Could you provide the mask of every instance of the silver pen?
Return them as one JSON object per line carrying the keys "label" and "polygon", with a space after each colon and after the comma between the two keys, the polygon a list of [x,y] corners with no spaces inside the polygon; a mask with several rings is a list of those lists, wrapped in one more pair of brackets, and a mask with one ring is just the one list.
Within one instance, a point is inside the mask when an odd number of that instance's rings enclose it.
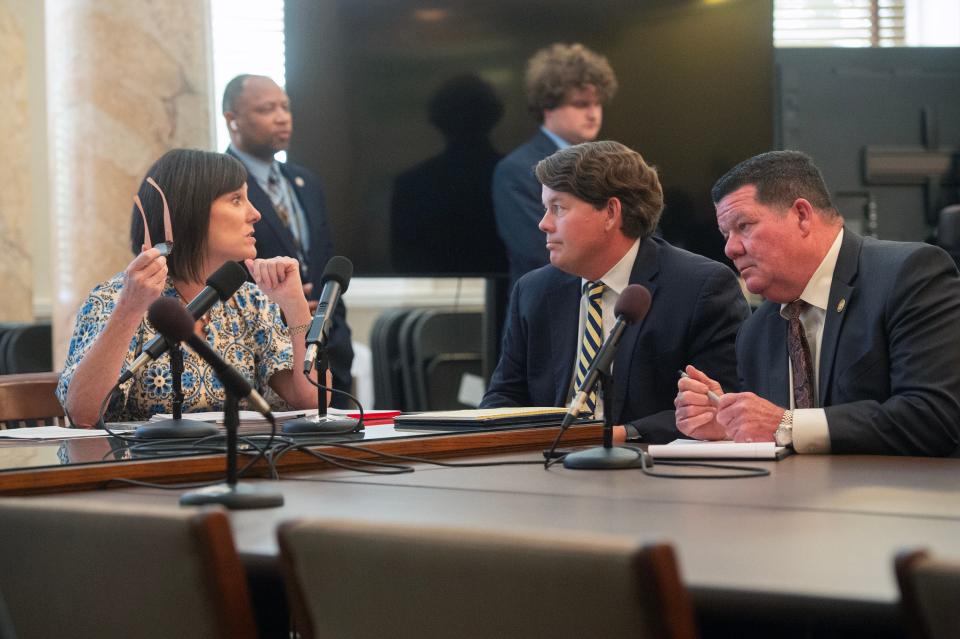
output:
{"label": "silver pen", "polygon": [[[716,393],[711,390],[708,390],[707,393],[708,398],[712,404],[716,405],[719,401],[719,397]],[[691,378],[684,370],[679,370],[678,373],[684,378]]]}

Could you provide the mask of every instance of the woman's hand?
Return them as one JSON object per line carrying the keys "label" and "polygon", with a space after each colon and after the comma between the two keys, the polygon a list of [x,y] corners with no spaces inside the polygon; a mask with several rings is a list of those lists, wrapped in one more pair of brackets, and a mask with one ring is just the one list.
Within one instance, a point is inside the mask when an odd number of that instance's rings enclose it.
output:
{"label": "woman's hand", "polygon": [[160,297],[166,285],[166,280],[168,273],[166,257],[162,256],[159,250],[154,247],[143,252],[133,259],[124,272],[124,282],[117,303],[118,308],[122,309],[139,318],[146,312],[151,303]]}
{"label": "woman's hand", "polygon": [[245,263],[254,280],[261,290],[288,316],[294,311],[300,310],[301,304],[306,309],[307,303],[300,277],[299,263],[296,259],[289,257],[275,257],[268,259],[246,259]]}

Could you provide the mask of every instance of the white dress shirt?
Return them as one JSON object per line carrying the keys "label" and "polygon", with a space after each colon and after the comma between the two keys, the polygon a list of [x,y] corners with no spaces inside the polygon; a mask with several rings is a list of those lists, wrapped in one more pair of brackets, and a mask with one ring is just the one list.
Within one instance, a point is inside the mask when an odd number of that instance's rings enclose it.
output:
{"label": "white dress shirt", "polygon": [[[827,307],[835,268],[843,238],[843,229],[841,228],[831,247],[807,284],[799,298],[810,305],[800,316],[810,350],[811,360],[814,365],[814,391],[815,405],[820,406],[819,376],[821,347]],[[795,451],[802,453],[830,453],[830,440],[828,426],[824,408],[795,409],[793,394],[793,373],[791,361],[789,369],[790,407],[793,412],[793,444]],[[786,304],[781,304],[780,315],[786,319],[785,310]]]}
{"label": "white dress shirt", "polygon": [[[629,284],[632,271],[639,249],[640,240],[638,238],[620,260],[599,280],[606,284],[602,296],[602,326],[604,341],[607,339],[615,323],[614,309],[622,292]],[[583,336],[589,304],[588,296],[581,294],[577,345],[578,353]],[[599,396],[594,418],[601,419],[603,415],[603,406]],[[571,389],[575,391],[576,379],[576,357],[575,359],[571,380]],[[581,279],[581,292],[586,283],[591,280]],[[572,397],[572,392],[568,397],[568,407]]]}

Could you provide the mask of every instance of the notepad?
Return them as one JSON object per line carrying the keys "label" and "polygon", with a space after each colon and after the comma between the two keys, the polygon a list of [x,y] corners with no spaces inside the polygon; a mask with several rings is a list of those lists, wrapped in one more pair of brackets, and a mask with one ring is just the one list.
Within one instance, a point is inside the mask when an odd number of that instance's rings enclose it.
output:
{"label": "notepad", "polygon": [[729,459],[778,460],[792,453],[792,449],[788,447],[776,446],[775,442],[762,442],[744,443],[729,441],[709,441],[685,439],[678,439],[664,445],[650,445],[646,451],[655,459]]}
{"label": "notepad", "polygon": [[566,408],[550,407],[503,407],[498,408],[424,412],[400,415],[394,419],[396,428],[432,430],[447,430],[515,427],[556,426],[560,424],[567,412]]}

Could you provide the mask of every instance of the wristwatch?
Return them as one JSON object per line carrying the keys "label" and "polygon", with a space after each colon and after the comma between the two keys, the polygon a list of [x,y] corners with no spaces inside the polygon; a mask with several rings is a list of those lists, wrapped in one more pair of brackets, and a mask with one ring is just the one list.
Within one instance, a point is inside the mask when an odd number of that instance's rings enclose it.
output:
{"label": "wristwatch", "polygon": [[777,446],[792,446],[793,442],[793,413],[789,410],[785,410],[782,416],[778,426],[774,434],[774,439]]}

